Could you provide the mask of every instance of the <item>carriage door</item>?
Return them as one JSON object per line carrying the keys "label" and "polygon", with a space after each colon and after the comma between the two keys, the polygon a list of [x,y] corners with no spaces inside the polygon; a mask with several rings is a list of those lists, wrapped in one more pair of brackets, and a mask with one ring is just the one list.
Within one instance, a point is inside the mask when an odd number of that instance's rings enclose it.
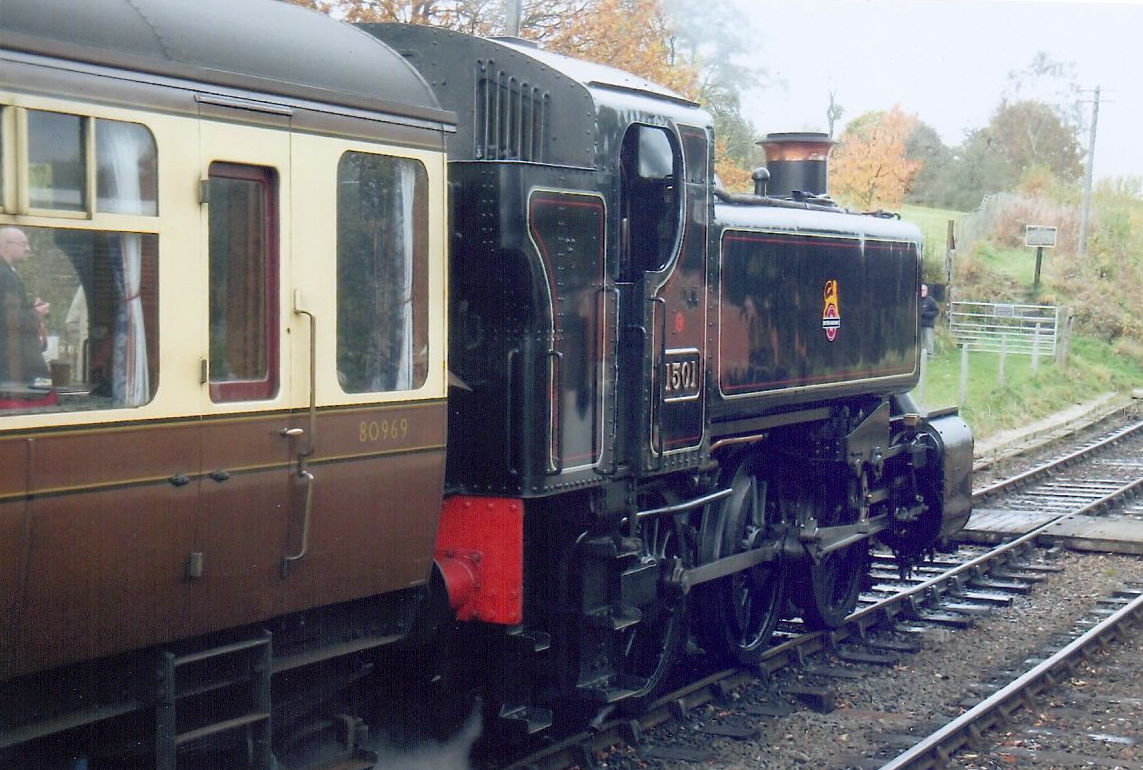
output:
{"label": "carriage door", "polygon": [[702,185],[684,177],[684,148],[687,162],[699,166],[690,176],[704,180],[707,163],[704,132],[682,133],[682,147],[676,134],[665,128],[637,124],[628,129],[621,151],[621,181],[620,280],[627,292],[621,372],[630,418],[639,422],[639,447],[628,447],[626,455],[643,470],[652,471],[669,467],[701,444],[703,437],[703,385],[705,357],[706,283],[705,265],[707,208]]}
{"label": "carriage door", "polygon": [[296,438],[287,431],[293,424],[285,414],[290,393],[281,373],[288,370],[289,350],[282,339],[281,272],[286,263],[280,250],[281,223],[289,220],[284,209],[289,180],[290,138],[287,130],[205,121],[202,125],[203,215],[207,293],[200,301],[208,319],[203,359],[203,442],[196,550],[201,556],[201,576],[194,581],[200,600],[198,608],[221,626],[240,623],[268,615],[280,586],[283,555],[288,552],[298,494],[292,473]]}

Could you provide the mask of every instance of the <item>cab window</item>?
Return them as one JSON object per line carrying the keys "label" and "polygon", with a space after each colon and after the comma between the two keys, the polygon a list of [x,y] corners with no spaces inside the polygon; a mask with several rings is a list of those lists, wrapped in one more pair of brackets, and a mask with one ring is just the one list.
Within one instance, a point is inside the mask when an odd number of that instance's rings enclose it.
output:
{"label": "cab window", "polygon": [[643,273],[662,270],[669,264],[674,254],[682,216],[680,195],[681,155],[671,133],[662,128],[635,124],[626,132],[620,154],[622,184],[620,250],[620,278],[624,281],[636,281]]}

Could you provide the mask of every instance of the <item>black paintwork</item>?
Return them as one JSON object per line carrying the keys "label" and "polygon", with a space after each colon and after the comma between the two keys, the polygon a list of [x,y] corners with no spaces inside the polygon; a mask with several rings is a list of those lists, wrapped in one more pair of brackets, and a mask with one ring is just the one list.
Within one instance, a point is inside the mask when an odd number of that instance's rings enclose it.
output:
{"label": "black paintwork", "polygon": [[[735,421],[909,390],[917,379],[915,288],[919,273],[919,235],[911,227],[819,206],[805,212],[760,200],[752,206],[713,207],[709,116],[684,98],[627,74],[539,50],[517,41],[488,40],[424,26],[364,25],[365,29],[393,46],[426,75],[445,107],[463,116],[449,149],[454,225],[451,271],[451,370],[470,389],[454,388],[450,396],[449,485],[455,491],[543,496],[575,487],[604,487],[617,477],[649,478],[700,465],[709,458],[709,442]],[[829,280],[840,293],[841,316],[830,340],[823,329],[823,285]]]}

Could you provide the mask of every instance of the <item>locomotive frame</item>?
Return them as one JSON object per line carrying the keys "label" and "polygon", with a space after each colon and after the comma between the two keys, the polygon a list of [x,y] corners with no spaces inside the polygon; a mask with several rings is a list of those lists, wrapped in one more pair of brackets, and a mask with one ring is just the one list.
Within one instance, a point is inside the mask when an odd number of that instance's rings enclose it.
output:
{"label": "locomotive frame", "polygon": [[[287,4],[101,0],[65,10],[63,0],[8,0],[0,24],[0,227],[24,230],[37,252],[22,269],[30,289],[52,299],[58,382],[0,382],[0,530],[6,545],[0,571],[0,760],[100,766],[304,766],[368,749],[363,725],[377,707],[377,667],[394,660],[447,690],[482,696],[490,733],[518,741],[654,695],[690,639],[713,655],[748,665],[764,652],[778,617],[795,613],[820,628],[838,624],[856,603],[873,537],[892,548],[906,570],[963,524],[970,508],[971,434],[954,411],[924,414],[906,395],[918,378],[916,297],[920,263],[918,231],[892,218],[854,214],[803,188],[736,197],[716,189],[710,116],[695,104],[648,81],[511,40],[486,40],[423,26],[367,25],[358,30]],[[316,760],[307,741],[332,735]]]}

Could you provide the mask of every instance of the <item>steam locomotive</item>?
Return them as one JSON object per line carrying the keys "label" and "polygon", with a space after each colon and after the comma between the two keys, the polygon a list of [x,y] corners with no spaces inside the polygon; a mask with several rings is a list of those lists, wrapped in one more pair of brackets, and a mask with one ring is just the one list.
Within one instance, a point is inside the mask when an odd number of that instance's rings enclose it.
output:
{"label": "steam locomotive", "polygon": [[51,377],[4,368],[0,402],[0,764],[16,767],[308,767],[366,757],[368,724],[378,710],[375,671],[394,660],[482,698],[489,730],[519,740],[655,694],[687,645],[734,664],[757,662],[782,616],[828,629],[854,610],[875,540],[891,549],[905,570],[946,542],[970,514],[972,436],[955,411],[923,412],[907,395],[918,379],[919,231],[894,217],[845,211],[825,197],[826,136],[769,135],[755,195],[725,193],[714,177],[711,117],[692,101],[628,73],[550,53],[521,40],[489,40],[418,25],[348,25],[284,3],[255,0],[6,0],[0,22],[0,234],[26,237],[31,252],[4,258],[21,283],[4,308],[9,349],[23,344],[11,319],[36,295],[51,305],[37,343]]}

